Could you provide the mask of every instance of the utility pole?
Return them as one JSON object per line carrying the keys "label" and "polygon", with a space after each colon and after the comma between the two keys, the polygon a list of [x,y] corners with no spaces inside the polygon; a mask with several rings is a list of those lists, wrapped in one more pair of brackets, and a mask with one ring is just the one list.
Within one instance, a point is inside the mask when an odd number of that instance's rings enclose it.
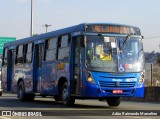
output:
{"label": "utility pole", "polygon": [[46,24],[44,25],[43,25],[46,29],[46,34],[47,32],[47,28],[51,26],[52,25]]}
{"label": "utility pole", "polygon": [[31,0],[31,25],[30,32],[30,36],[33,36],[33,0]]}

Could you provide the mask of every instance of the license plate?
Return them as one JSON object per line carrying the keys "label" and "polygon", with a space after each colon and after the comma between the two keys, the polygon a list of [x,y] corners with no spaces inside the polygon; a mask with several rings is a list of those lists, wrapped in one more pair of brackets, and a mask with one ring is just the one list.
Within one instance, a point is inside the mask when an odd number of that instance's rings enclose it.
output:
{"label": "license plate", "polygon": [[112,93],[115,94],[119,94],[123,93],[123,90],[113,90]]}

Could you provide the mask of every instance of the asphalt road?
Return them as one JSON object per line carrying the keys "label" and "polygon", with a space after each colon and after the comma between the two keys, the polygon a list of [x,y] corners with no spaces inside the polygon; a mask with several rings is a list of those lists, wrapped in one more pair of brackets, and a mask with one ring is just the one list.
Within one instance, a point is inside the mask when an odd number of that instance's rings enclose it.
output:
{"label": "asphalt road", "polygon": [[[4,93],[0,98],[0,114],[10,114],[13,116],[0,116],[0,119],[50,119],[54,117],[54,119],[83,119],[104,119],[108,118],[121,119],[128,119],[126,118],[135,119],[155,119],[160,117],[158,116],[154,116],[158,114],[160,115],[160,103],[152,103],[132,102],[122,101],[119,107],[109,107],[106,102],[101,102],[97,100],[76,100],[74,107],[67,107],[63,106],[60,102],[55,102],[53,98],[51,97],[44,98],[38,97],[36,97],[34,102],[22,102],[18,100],[15,94],[6,94]],[[37,115],[39,117],[33,117],[33,115]],[[23,117],[22,117],[19,115],[23,115]]]}

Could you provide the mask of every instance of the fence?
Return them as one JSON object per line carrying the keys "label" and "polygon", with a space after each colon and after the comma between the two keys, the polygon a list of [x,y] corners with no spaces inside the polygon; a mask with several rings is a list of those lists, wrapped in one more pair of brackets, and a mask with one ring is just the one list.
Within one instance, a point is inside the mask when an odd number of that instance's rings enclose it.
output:
{"label": "fence", "polygon": [[158,64],[145,63],[145,85],[146,87],[155,86],[160,86],[160,68]]}
{"label": "fence", "polygon": [[122,100],[129,101],[133,101],[148,102],[160,102],[160,87],[145,87],[144,97],[142,98],[127,97],[123,97]]}

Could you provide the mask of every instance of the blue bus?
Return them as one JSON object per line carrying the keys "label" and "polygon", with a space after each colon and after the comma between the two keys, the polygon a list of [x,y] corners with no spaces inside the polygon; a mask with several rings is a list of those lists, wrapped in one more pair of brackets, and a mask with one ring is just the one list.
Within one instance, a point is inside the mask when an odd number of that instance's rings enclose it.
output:
{"label": "blue bus", "polygon": [[8,92],[17,93],[17,97],[21,100],[32,101],[38,95],[43,97],[48,96],[53,96],[56,101],[61,101],[65,106],[70,106],[74,104],[76,99],[91,99],[106,100],[109,106],[119,106],[122,97],[143,97],[144,93],[144,58],[142,38],[139,27],[120,24],[106,23],[84,23],[78,25],[46,33],[40,35],[22,39],[4,44],[4,48],[2,66],[2,86],[3,90]]}

